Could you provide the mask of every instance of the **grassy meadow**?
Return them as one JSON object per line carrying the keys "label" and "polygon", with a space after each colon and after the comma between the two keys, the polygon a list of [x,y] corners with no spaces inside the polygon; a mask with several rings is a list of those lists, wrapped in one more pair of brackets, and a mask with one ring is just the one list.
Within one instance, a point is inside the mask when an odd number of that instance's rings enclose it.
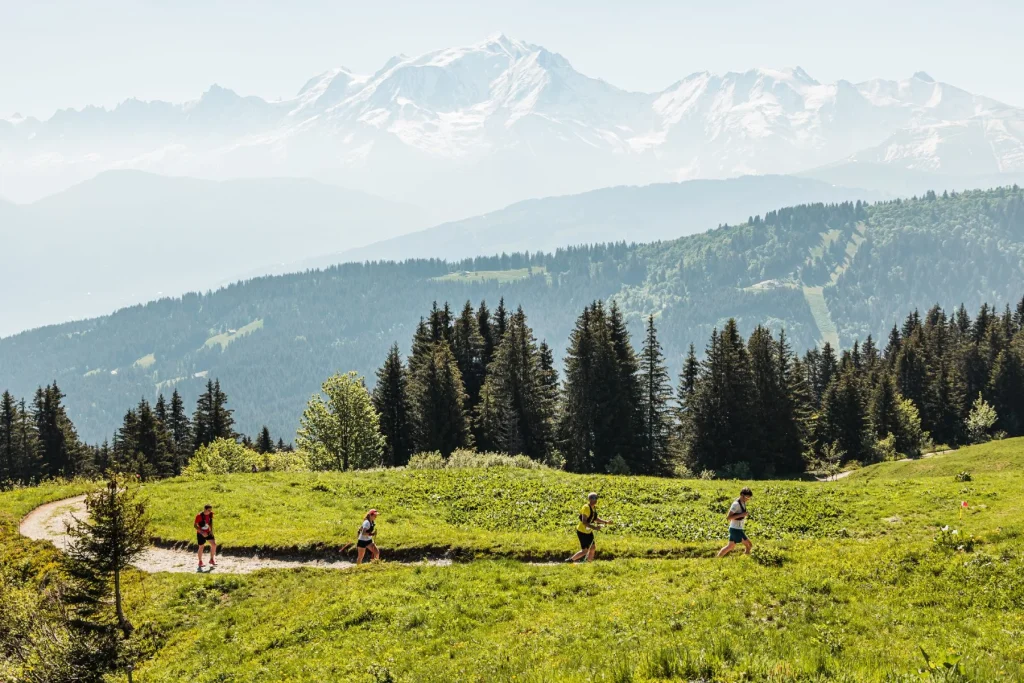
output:
{"label": "grassy meadow", "polygon": [[[447,567],[386,562],[353,570],[266,570],[243,576],[130,573],[127,608],[143,629],[150,658],[135,672],[135,681],[259,682],[282,681],[774,681],[1024,681],[1024,584],[1018,499],[1024,491],[1024,438],[987,444],[928,459],[875,465],[836,482],[756,481],[748,530],[757,548],[754,557],[710,558],[724,539],[723,511],[741,482],[645,479],[516,469],[385,471],[348,474],[264,474],[146,484],[157,537],[187,540],[195,511],[207,500],[217,506],[217,539],[226,545],[310,551],[348,542],[366,507],[379,507],[380,546],[411,554],[454,548],[459,562]],[[589,489],[601,492],[603,513],[623,523],[599,536],[599,557],[617,559],[580,565],[526,563],[521,559],[557,559],[573,550],[572,518]],[[44,487],[0,495],[0,518],[23,514],[35,504],[77,491]],[[970,503],[960,520],[959,501]],[[922,648],[936,668],[929,672]]]}

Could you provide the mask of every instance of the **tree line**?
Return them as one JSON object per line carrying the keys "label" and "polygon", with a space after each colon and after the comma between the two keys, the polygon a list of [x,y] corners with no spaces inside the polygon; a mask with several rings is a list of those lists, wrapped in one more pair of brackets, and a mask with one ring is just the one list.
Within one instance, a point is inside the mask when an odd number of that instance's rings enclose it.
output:
{"label": "tree line", "polygon": [[77,476],[97,476],[112,470],[146,479],[179,475],[196,450],[219,439],[237,440],[261,453],[290,450],[291,446],[279,438],[275,445],[266,426],[254,440],[235,431],[233,414],[218,380],[209,380],[190,418],[179,392],[174,390],[169,401],[160,393],[154,405],[143,399],[125,413],[121,427],[115,433],[112,441],[90,446],[80,439],[63,403],[64,394],[55,382],[37,390],[31,402],[15,398],[8,390],[0,394],[0,489],[18,485],[30,485],[49,478],[69,478]]}
{"label": "tree line", "polygon": [[[520,455],[571,471],[658,475],[711,473],[716,476],[767,477],[919,454],[928,443],[956,446],[1000,433],[1015,437],[1024,431],[1024,302],[998,313],[984,303],[973,319],[962,304],[951,316],[937,305],[922,315],[915,310],[891,330],[883,349],[871,336],[838,354],[828,343],[798,356],[784,334],[759,325],[745,340],[733,318],[712,332],[701,358],[691,343],[674,388],[653,315],[648,317],[638,353],[618,304],[595,301],[581,311],[570,334],[561,378],[547,342],[538,342],[522,307],[510,312],[502,299],[495,310],[466,302],[459,313],[436,303],[417,325],[407,360],[393,344],[370,392],[355,372],[329,378],[308,404],[296,438],[312,469],[346,469],[404,465],[415,452],[438,452],[443,458],[460,448]],[[281,438],[275,445],[266,426],[255,441],[235,433],[232,411],[218,380],[209,380],[190,419],[177,392],[151,406],[145,399],[127,411],[111,445],[89,446],[80,443],[56,383],[38,389],[30,407],[7,392],[0,397],[0,481],[17,484],[115,469],[147,478],[179,475],[195,451],[219,439],[236,440],[261,453],[290,450]]]}

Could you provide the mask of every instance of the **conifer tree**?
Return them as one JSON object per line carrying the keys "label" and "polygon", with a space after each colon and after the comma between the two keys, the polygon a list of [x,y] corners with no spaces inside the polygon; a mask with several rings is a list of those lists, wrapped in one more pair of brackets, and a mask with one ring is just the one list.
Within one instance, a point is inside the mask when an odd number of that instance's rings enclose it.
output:
{"label": "conifer tree", "polygon": [[455,322],[452,334],[452,349],[459,367],[467,397],[466,412],[471,415],[475,410],[485,378],[486,370],[484,352],[484,341],[479,332],[476,317],[471,303],[467,300],[460,316]]}
{"label": "conifer tree", "polygon": [[599,319],[595,309],[588,305],[578,318],[571,333],[565,359],[565,378],[563,400],[559,426],[559,439],[567,470],[574,472],[588,472],[603,471],[607,463],[599,462],[597,451],[601,417],[600,407],[604,399],[604,384],[597,380],[602,369],[598,359],[602,347],[603,331],[603,318]]}
{"label": "conifer tree", "polygon": [[487,373],[478,414],[479,431],[483,440],[482,448],[514,454],[525,454],[537,460],[546,460],[554,448],[554,405],[549,402],[549,388],[545,383],[539,350],[523,311],[520,307],[511,317]]}
{"label": "conifer tree", "polygon": [[413,438],[407,374],[396,343],[391,348],[383,366],[377,372],[377,380],[372,396],[373,404],[380,417],[380,429],[385,442],[383,454],[383,465],[388,466],[401,466],[407,464],[413,450]]}
{"label": "conifer tree", "polygon": [[611,400],[607,408],[607,415],[609,431],[604,441],[609,448],[609,459],[621,458],[630,472],[641,473],[648,471],[650,464],[645,462],[639,450],[643,424],[643,415],[641,402],[640,365],[630,340],[630,336],[621,311],[614,299],[609,308],[606,320],[611,366],[610,371],[605,377],[610,383],[609,393]]}
{"label": "conifer tree", "polygon": [[256,441],[255,448],[259,453],[263,454],[274,453],[274,444],[268,427],[264,425],[261,430],[259,435]]}
{"label": "conifer tree", "polygon": [[640,403],[642,421],[636,473],[668,475],[671,471],[672,406],[672,389],[668,369],[665,363],[662,347],[658,339],[653,315],[648,315],[645,338],[640,357],[639,383],[641,388]]}
{"label": "conifer tree", "polygon": [[175,474],[179,474],[191,457],[194,447],[194,437],[191,423],[185,410],[184,402],[176,388],[172,394],[167,426],[170,432],[175,462]]}
{"label": "conifer tree", "polygon": [[468,421],[464,409],[466,398],[459,369],[448,342],[440,341],[433,344],[429,354],[415,369],[410,369],[409,393],[412,410],[416,449],[420,451],[439,451],[446,457],[457,448],[470,446],[472,442]]}
{"label": "conifer tree", "polygon": [[873,440],[868,419],[866,400],[863,394],[863,385],[852,368],[847,368],[828,388],[823,399],[821,410],[815,425],[814,437],[819,447],[835,444],[845,453],[845,460],[870,461],[872,454]]}
{"label": "conifer tree", "polygon": [[21,483],[19,478],[18,455],[16,448],[15,429],[17,422],[17,405],[14,398],[7,390],[0,397],[0,490],[6,490],[13,487],[14,483]]}
{"label": "conifer tree", "polygon": [[508,323],[508,313],[503,296],[499,301],[499,305],[495,312],[492,333],[492,337],[495,348],[500,344],[501,340],[505,333]]}
{"label": "conifer tree", "polygon": [[807,419],[806,394],[801,377],[795,370],[791,350],[782,332],[777,343],[768,329],[758,326],[747,342],[754,389],[753,398],[754,431],[752,435],[761,448],[755,448],[749,461],[753,473],[758,476],[770,474],[802,472],[804,465],[803,456],[807,443]]}
{"label": "conifer tree", "polygon": [[39,481],[46,475],[35,422],[26,404],[26,400],[21,399],[18,404],[16,420],[13,439],[15,443],[18,479],[23,484],[28,485]]}
{"label": "conifer tree", "polygon": [[745,462],[749,465],[757,457],[755,444],[753,440],[754,430],[752,406],[755,392],[747,351],[738,332],[735,320],[730,319],[721,332],[713,331],[693,397],[692,408],[689,412],[689,434],[688,455],[694,469],[716,471],[728,465]]}
{"label": "conifer tree", "polygon": [[237,439],[238,435],[234,430],[233,410],[227,408],[227,395],[222,391],[218,380],[208,380],[206,391],[199,397],[193,419],[194,450],[206,445],[220,438]]}
{"label": "conifer tree", "polygon": [[996,427],[1006,432],[1008,436],[1019,436],[1024,434],[1024,363],[1015,351],[1008,349],[999,353],[993,366],[987,394],[988,399],[998,416]]}
{"label": "conifer tree", "polygon": [[86,470],[85,456],[87,452],[79,440],[73,424],[67,414],[62,402],[65,396],[55,382],[48,386],[38,388],[33,403],[33,416],[43,468],[43,473],[48,476],[63,477],[72,477]]}
{"label": "conifer tree", "polygon": [[481,301],[476,313],[477,327],[482,343],[481,353],[483,366],[486,370],[492,360],[495,347],[494,332],[489,310],[485,301]]}

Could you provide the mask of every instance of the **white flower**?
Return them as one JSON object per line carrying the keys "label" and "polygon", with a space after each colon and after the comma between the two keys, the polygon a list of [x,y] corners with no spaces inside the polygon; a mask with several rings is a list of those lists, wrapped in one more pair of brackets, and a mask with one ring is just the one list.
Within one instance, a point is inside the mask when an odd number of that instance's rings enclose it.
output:
{"label": "white flower", "polygon": [[944,526],[942,529],[943,532],[948,532],[949,530],[949,526],[947,525],[948,526]]}
{"label": "white flower", "polygon": [[954,530],[950,533],[953,535],[958,535],[958,530]]}

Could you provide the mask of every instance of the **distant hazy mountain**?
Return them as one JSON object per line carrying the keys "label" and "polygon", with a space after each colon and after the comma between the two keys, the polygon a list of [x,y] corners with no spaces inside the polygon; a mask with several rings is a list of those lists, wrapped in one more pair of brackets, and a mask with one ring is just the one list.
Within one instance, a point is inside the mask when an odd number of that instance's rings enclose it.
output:
{"label": "distant hazy mountain", "polygon": [[997,187],[1024,183],[1024,169],[1011,173],[994,173],[974,175],[951,175],[922,170],[910,169],[884,163],[860,161],[844,161],[797,174],[801,177],[811,178],[833,184],[887,192],[894,195],[907,197],[923,194],[930,190],[938,192]]}
{"label": "distant hazy mountain", "polygon": [[713,228],[723,223],[737,224],[777,206],[822,202],[829,203],[855,200],[874,201],[885,197],[879,192],[836,186],[815,180],[785,176],[747,176],[728,180],[701,180],[636,187],[612,187],[575,195],[524,201],[494,212],[434,227],[304,263],[302,267],[318,267],[345,261],[427,258],[463,259],[478,255],[536,251],[551,252],[563,246],[623,241],[644,242],[672,239]]}
{"label": "distant hazy mountain", "polygon": [[59,189],[107,168],[124,167],[212,178],[279,175],[311,176],[414,203],[436,205],[453,219],[528,198],[575,193],[601,187],[769,173],[794,173],[849,158],[956,176],[1024,171],[1024,111],[934,80],[923,72],[904,80],[820,83],[800,68],[721,74],[693,73],[658,93],[629,92],[575,71],[565,57],[539,46],[499,36],[474,45],[440,50],[416,57],[395,56],[375,73],[360,75],[339,67],[312,78],[290,100],[269,102],[214,86],[198,100],[182,104],[128,100],[113,109],[62,110],[46,121],[22,118],[0,121],[0,194],[20,201]]}
{"label": "distant hazy mountain", "polygon": [[425,224],[418,209],[357,192],[303,179],[257,179],[220,182],[158,176],[135,171],[108,172],[68,190],[26,206],[0,205],[0,271],[17,294],[0,299],[0,337],[35,326],[94,316],[157,297],[220,286],[252,270],[255,265],[298,260],[367,243],[383,235],[397,235]]}

